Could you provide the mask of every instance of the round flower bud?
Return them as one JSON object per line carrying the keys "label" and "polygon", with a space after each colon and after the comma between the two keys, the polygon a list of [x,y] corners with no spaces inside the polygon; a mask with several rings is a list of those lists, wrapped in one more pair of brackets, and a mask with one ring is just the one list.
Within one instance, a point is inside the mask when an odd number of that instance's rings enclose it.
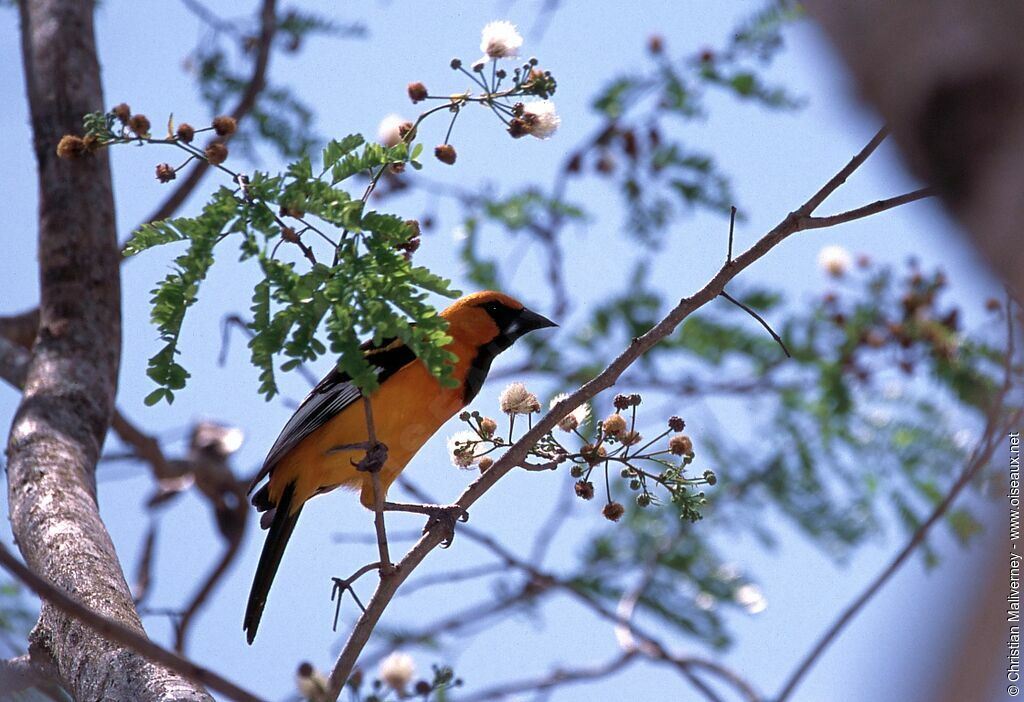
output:
{"label": "round flower bud", "polygon": [[607,455],[606,449],[602,446],[595,446],[590,444],[586,444],[581,449],[581,455],[588,464],[592,466],[601,462]]}
{"label": "round flower bud", "polygon": [[585,500],[591,500],[594,496],[594,487],[592,482],[581,480],[575,483],[574,489],[577,496]]}
{"label": "round flower bud", "polygon": [[449,144],[443,144],[436,147],[434,151],[436,159],[448,165],[452,165],[456,162],[457,154],[455,148]]}
{"label": "round flower bud", "polygon": [[194,137],[195,131],[193,127],[187,123],[182,123],[177,127],[176,134],[178,140],[184,143],[191,143]]}
{"label": "round flower bud", "polygon": [[614,437],[618,437],[626,431],[627,424],[625,419],[620,414],[616,413],[611,415],[603,421],[602,426],[606,435]]}
{"label": "round flower bud", "polygon": [[495,420],[488,417],[485,417],[480,420],[480,431],[484,438],[489,438],[493,436],[497,430],[497,424]]}
{"label": "round flower bud", "polygon": [[207,146],[204,153],[205,153],[206,158],[211,165],[218,165],[223,163],[227,158],[229,153],[227,148],[223,143],[217,142],[213,142]]}
{"label": "round flower bud", "polygon": [[570,475],[574,478],[579,478],[583,476],[584,470],[582,466],[578,465],[573,465],[570,470]]}
{"label": "round flower bud", "polygon": [[233,134],[237,131],[237,122],[234,117],[226,116],[218,116],[213,120],[212,125],[215,131],[218,136],[229,136]]}
{"label": "round flower bud", "polygon": [[682,432],[685,428],[685,421],[681,418],[677,416],[671,416],[668,421],[668,425],[671,430],[677,432]]}
{"label": "round flower bud", "polygon": [[131,110],[128,104],[124,103],[120,103],[110,110],[114,115],[122,124],[127,125],[131,117]]}
{"label": "round flower bud", "polygon": [[151,127],[150,122],[146,116],[141,114],[137,114],[130,117],[128,125],[136,135],[141,137],[148,135]]}
{"label": "round flower bud", "polygon": [[651,496],[647,493],[640,493],[636,498],[636,502],[639,507],[643,508],[649,506],[651,503]]}
{"label": "round flower bud", "polygon": [[488,457],[480,458],[478,464],[480,472],[482,473],[486,471],[494,464],[494,460]]}
{"label": "round flower bud", "polygon": [[59,157],[64,159],[71,160],[76,159],[87,153],[87,149],[84,140],[80,137],[73,135],[65,135],[60,140],[56,152]]}
{"label": "round flower bud", "polygon": [[164,183],[170,182],[176,178],[176,173],[174,168],[169,164],[163,163],[156,166],[156,177],[159,182]]}
{"label": "round flower bud", "polygon": [[619,502],[610,502],[604,506],[602,513],[605,518],[614,522],[618,522],[625,512],[625,508]]}
{"label": "round flower bud", "polygon": [[630,399],[628,395],[622,394],[617,394],[613,401],[614,408],[619,410],[623,410],[627,409],[630,405]]}
{"label": "round flower bud", "polygon": [[454,70],[458,70],[462,65],[461,59],[457,58],[453,58],[450,63],[450,67]]}
{"label": "round flower bud", "polygon": [[683,456],[692,453],[693,448],[691,439],[685,435],[680,434],[672,437],[669,441],[669,450],[671,454]]}
{"label": "round flower bud", "polygon": [[407,88],[407,92],[410,99],[414,104],[426,100],[428,96],[428,90],[422,82],[413,82],[408,84]]}
{"label": "round flower bud", "polygon": [[703,475],[704,479],[706,480],[708,485],[712,486],[717,483],[717,477],[715,473],[710,470],[706,470]]}

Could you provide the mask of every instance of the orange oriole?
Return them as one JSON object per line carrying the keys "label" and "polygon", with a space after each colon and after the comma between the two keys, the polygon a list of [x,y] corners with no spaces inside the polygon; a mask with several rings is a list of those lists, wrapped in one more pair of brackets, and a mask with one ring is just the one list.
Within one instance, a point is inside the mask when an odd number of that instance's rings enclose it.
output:
{"label": "orange oriole", "polygon": [[[494,358],[527,332],[556,325],[510,297],[496,292],[481,292],[462,297],[440,314],[448,323],[452,341],[446,348],[458,358],[453,370],[458,387],[444,388],[400,339],[386,339],[379,346],[368,342],[362,345],[365,358],[376,371],[380,387],[369,397],[377,440],[388,446],[387,460],[379,475],[384,493],[415,454],[440,427],[478,394]],[[249,644],[254,640],[272,582],[305,502],[314,496],[340,487],[360,491],[361,504],[373,509],[374,499],[371,475],[354,467],[366,453],[361,448],[331,452],[337,447],[369,441],[362,394],[346,374],[335,368],[317,384],[282,430],[249,489],[250,493],[265,476],[270,478],[252,497],[252,504],[264,514],[260,524],[269,529],[251,589],[243,625]]]}

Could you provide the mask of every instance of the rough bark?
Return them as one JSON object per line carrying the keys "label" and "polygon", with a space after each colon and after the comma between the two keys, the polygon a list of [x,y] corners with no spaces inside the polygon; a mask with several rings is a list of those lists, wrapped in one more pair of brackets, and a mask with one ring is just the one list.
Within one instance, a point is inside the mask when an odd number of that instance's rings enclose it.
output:
{"label": "rough bark", "polygon": [[1024,247],[1019,244],[1020,223],[1024,220],[1024,40],[1024,3],[1001,0],[888,0],[807,0],[808,11],[819,21],[851,71],[861,96],[883,115],[910,168],[925,181],[936,186],[949,210],[964,226],[973,243],[1020,298],[1024,290]]}
{"label": "rough bark", "polygon": [[[27,565],[97,612],[144,632],[112,543],[98,513],[94,470],[114,406],[121,334],[118,257],[109,162],[103,153],[70,162],[58,159],[54,150],[63,133],[81,133],[82,114],[103,108],[92,18],[94,3],[83,0],[21,0],[20,7],[23,57],[39,176],[39,265],[41,300],[38,331],[20,405],[14,419],[7,448],[8,495],[12,529]],[[33,657],[50,660],[63,684],[77,700],[208,700],[210,696],[192,683],[148,662],[136,653],[101,638],[90,629],[45,603],[29,641]]]}

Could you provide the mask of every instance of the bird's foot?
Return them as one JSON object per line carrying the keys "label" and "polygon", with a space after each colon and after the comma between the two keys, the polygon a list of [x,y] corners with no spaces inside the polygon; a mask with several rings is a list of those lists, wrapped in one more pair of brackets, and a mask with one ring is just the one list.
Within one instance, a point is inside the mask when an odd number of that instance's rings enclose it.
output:
{"label": "bird's foot", "polygon": [[439,524],[444,535],[441,544],[442,549],[450,546],[455,536],[455,527],[457,522],[468,522],[468,512],[463,508],[457,505],[428,505],[435,509],[429,513],[429,518],[422,532],[427,533],[435,524]]}
{"label": "bird's foot", "polygon": [[456,522],[468,522],[468,512],[462,507],[457,505],[413,504],[385,502],[383,507],[385,511],[402,511],[428,515],[428,519],[422,533],[430,531],[436,524],[440,524],[444,536],[440,546],[446,548],[451,545],[454,536]]}

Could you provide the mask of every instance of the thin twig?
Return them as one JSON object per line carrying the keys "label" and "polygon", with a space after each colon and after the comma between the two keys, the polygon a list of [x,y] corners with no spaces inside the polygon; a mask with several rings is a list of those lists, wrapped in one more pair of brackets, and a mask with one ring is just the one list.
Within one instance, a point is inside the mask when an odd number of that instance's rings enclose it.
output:
{"label": "thin twig", "polygon": [[937,189],[926,187],[902,195],[878,201],[844,212],[829,216],[815,217],[808,216],[802,220],[801,229],[810,229],[825,228],[863,218],[872,215],[919,200],[932,197],[937,195]]}
{"label": "thin twig", "polygon": [[444,585],[476,579],[507,572],[507,565],[503,563],[490,563],[455,571],[443,572],[424,576],[407,584],[397,596],[406,596],[416,591],[439,584]]}
{"label": "thin twig", "polygon": [[[374,502],[374,523],[377,539],[380,566],[379,571],[382,577],[387,576],[393,571],[394,567],[390,558],[384,519],[384,506],[385,496],[380,477],[380,472],[383,467],[383,461],[376,461],[377,465],[368,466],[371,478]],[[370,458],[370,452],[384,445],[379,443],[376,434],[371,403],[369,398],[364,395],[363,400],[364,412],[368,435],[369,448],[364,462]],[[386,447],[384,455],[386,459]]]}
{"label": "thin twig", "polygon": [[889,127],[883,126],[872,138],[864,148],[860,151],[804,204],[797,212],[798,216],[808,217],[859,168],[887,137]]}
{"label": "thin twig", "polygon": [[749,314],[763,326],[780,346],[788,358],[791,358],[792,356],[782,339],[762,317],[750,307],[733,297],[723,290],[720,295]]}
{"label": "thin twig", "polygon": [[[259,96],[266,86],[266,76],[272,51],[273,40],[277,29],[276,0],[264,0],[260,12],[260,28],[256,44],[256,54],[250,79],[242,95],[230,114],[236,121],[240,121],[253,109]],[[210,168],[210,164],[204,158],[199,161],[179,183],[175,189],[145,221],[150,222],[166,219],[174,214],[191,194]]]}
{"label": "thin twig", "polygon": [[737,212],[737,208],[734,206],[730,206],[730,216],[729,235],[728,242],[727,263],[731,263],[733,254],[734,232],[735,223]]}
{"label": "thin twig", "polygon": [[53,606],[91,628],[104,638],[121,645],[158,664],[164,666],[190,680],[197,682],[238,702],[263,702],[261,698],[241,688],[214,672],[160,646],[147,638],[142,634],[89,608],[31,570],[14,557],[4,544],[0,543],[0,565],[39,596]]}
{"label": "thin twig", "polygon": [[529,692],[538,692],[573,683],[590,683],[616,674],[637,660],[636,652],[624,652],[601,664],[571,668],[556,668],[547,675],[502,683],[470,695],[459,696],[459,702],[488,702],[492,700],[499,700]]}

